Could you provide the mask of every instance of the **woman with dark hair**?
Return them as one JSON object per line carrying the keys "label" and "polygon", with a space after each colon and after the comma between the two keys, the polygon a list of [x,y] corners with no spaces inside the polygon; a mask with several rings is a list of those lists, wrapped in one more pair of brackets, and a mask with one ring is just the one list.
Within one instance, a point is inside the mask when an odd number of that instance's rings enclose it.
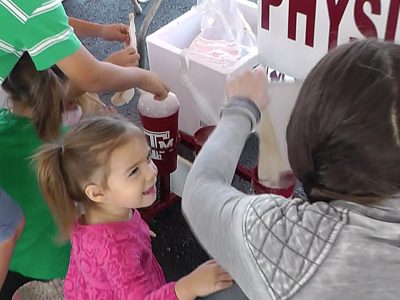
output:
{"label": "woman with dark hair", "polygon": [[289,199],[276,195],[246,195],[230,186],[239,157],[248,136],[255,127],[260,117],[260,112],[268,103],[265,71],[260,67],[227,82],[227,93],[231,100],[222,113],[221,120],[197,158],[187,179],[183,195],[183,210],[197,236],[207,250],[232,276],[250,299],[322,299],[326,300],[349,299],[387,300],[400,298],[399,282],[400,268],[400,116],[400,46],[392,43],[367,40],[348,44],[331,51],[315,66],[306,79],[300,92],[287,129],[287,141],[290,164],[296,176],[304,186],[308,199]]}

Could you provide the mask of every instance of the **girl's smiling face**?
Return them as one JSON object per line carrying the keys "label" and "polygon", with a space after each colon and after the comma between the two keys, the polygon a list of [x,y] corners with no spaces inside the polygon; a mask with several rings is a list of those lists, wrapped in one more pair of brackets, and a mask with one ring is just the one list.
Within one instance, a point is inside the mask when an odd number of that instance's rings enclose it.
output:
{"label": "girl's smiling face", "polygon": [[138,208],[147,207],[154,203],[156,199],[156,192],[157,168],[151,159],[150,154],[150,149],[144,137],[138,137],[136,136],[129,141],[124,145],[118,148],[111,153],[109,164],[109,174],[107,182],[108,187],[103,190],[104,196],[103,204],[107,205],[109,209],[114,206],[118,211],[118,208]]}

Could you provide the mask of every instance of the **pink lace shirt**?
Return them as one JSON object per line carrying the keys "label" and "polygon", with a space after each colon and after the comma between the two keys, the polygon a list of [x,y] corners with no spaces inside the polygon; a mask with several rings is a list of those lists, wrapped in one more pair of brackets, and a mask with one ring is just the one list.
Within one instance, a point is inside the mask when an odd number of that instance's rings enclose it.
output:
{"label": "pink lace shirt", "polygon": [[138,212],[134,211],[130,221],[91,225],[76,225],[71,236],[72,248],[69,267],[64,286],[65,299],[70,300],[88,300],[92,299],[119,300],[178,300],[175,291],[175,283],[166,283],[164,275],[161,268],[152,252],[148,226],[141,218]]}

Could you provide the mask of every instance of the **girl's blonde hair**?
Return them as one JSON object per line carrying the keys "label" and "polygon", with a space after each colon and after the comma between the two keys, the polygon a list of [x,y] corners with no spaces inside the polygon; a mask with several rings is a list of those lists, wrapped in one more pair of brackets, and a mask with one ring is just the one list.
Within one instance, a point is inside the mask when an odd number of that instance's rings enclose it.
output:
{"label": "girl's blonde hair", "polygon": [[43,140],[47,140],[56,139],[60,132],[60,127],[62,122],[63,102],[65,96],[63,87],[60,80],[56,74],[50,69],[42,71],[37,71],[35,66],[29,54],[25,52],[9,75],[2,84],[3,89],[8,93],[13,102],[21,102],[32,108],[32,121],[39,137]]}
{"label": "girl's blonde hair", "polygon": [[98,116],[83,120],[72,128],[64,137],[62,142],[43,145],[34,157],[36,163],[39,183],[46,200],[59,227],[62,239],[67,239],[75,222],[79,220],[80,213],[75,202],[85,202],[92,201],[85,195],[85,188],[91,181],[95,172],[100,171],[102,176],[101,186],[107,189],[107,180],[109,173],[108,161],[112,152],[135,137],[144,139],[144,134],[138,127],[120,117]]}

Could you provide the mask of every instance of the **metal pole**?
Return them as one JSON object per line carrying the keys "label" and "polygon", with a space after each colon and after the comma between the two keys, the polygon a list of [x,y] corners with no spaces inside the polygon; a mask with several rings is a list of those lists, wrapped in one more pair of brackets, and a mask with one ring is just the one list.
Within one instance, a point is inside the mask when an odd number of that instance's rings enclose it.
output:
{"label": "metal pole", "polygon": [[162,1],[163,0],[151,0],[150,8],[149,9],[146,14],[140,27],[137,36],[137,50],[140,55],[139,67],[144,68],[148,67],[146,63],[147,61],[146,45],[145,41],[147,34],[148,29],[160,5]]}

